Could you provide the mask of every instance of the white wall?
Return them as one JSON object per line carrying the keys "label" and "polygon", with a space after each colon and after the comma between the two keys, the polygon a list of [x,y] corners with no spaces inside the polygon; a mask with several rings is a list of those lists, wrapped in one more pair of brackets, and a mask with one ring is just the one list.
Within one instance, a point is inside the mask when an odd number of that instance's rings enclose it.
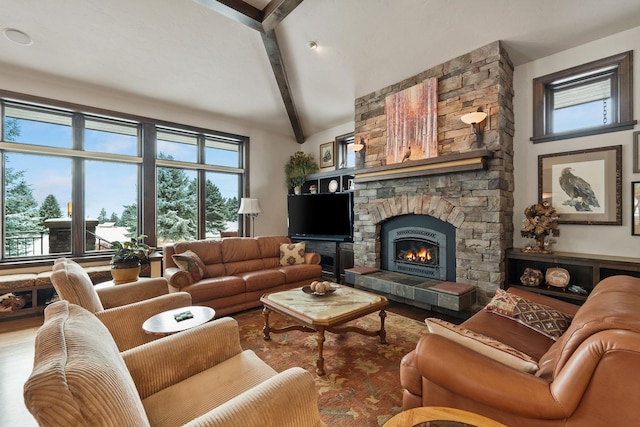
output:
{"label": "white wall", "polygon": [[[308,154],[312,154],[319,165],[320,145],[329,142],[334,141],[336,137],[346,134],[354,132],[356,122],[352,121],[322,131],[307,137],[300,150]],[[337,164],[333,167],[320,169],[321,172],[335,170],[339,165]],[[335,147],[335,153],[337,157],[337,147]]]}
{"label": "white wall", "polygon": [[631,181],[640,181],[640,174],[634,174],[632,162],[633,152],[632,135],[636,129],[571,139],[533,144],[529,139],[532,135],[532,80],[538,77],[630,50],[634,50],[633,78],[634,82],[634,119],[638,119],[638,113],[640,94],[640,27],[633,29],[538,60],[516,67],[514,71],[514,85],[515,93],[514,102],[515,124],[514,151],[515,188],[514,221],[514,247],[522,247],[528,243],[530,239],[520,237],[520,233],[525,207],[538,202],[538,159],[539,155],[618,145],[622,145],[622,226],[559,224],[560,236],[556,238],[555,250],[590,254],[601,254],[632,257],[640,257],[640,236],[631,236]]}
{"label": "white wall", "polygon": [[250,197],[259,198],[264,213],[258,216],[255,222],[255,235],[286,234],[287,228],[286,187],[284,173],[284,165],[290,156],[301,147],[295,140],[290,129],[284,130],[283,134],[276,134],[251,127],[237,121],[200,111],[116,92],[100,87],[81,85],[76,82],[55,77],[42,73],[12,68],[4,66],[0,68],[0,89],[98,108],[214,130],[244,135],[250,138],[249,150],[250,162]]}

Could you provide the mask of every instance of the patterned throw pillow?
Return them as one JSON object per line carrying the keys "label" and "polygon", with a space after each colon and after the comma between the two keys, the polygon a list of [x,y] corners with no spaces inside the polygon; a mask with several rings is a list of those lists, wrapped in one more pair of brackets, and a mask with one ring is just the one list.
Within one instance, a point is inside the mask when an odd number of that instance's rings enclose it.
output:
{"label": "patterned throw pillow", "polygon": [[197,254],[190,250],[177,254],[172,255],[173,260],[180,269],[186,271],[190,273],[195,283],[205,277],[206,268],[204,264]]}
{"label": "patterned throw pillow", "polygon": [[561,312],[543,304],[539,304],[500,289],[498,289],[494,297],[483,309],[514,320],[534,330],[555,341],[564,333],[571,323],[572,316]]}
{"label": "patterned throw pillow", "polygon": [[474,351],[497,361],[518,370],[529,373],[534,373],[539,369],[536,360],[516,349],[492,338],[472,331],[437,318],[427,318],[425,321],[431,333],[441,335]]}
{"label": "patterned throw pillow", "polygon": [[293,244],[280,244],[280,265],[285,266],[291,265],[304,264],[305,244],[304,242]]}

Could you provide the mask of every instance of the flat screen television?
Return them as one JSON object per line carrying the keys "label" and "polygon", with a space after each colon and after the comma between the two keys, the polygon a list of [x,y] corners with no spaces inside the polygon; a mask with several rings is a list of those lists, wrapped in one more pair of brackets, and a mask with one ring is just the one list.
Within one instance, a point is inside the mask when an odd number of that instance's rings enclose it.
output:
{"label": "flat screen television", "polygon": [[316,194],[288,195],[288,233],[292,238],[325,240],[348,241],[352,240],[353,224],[353,210],[352,193],[324,193]]}

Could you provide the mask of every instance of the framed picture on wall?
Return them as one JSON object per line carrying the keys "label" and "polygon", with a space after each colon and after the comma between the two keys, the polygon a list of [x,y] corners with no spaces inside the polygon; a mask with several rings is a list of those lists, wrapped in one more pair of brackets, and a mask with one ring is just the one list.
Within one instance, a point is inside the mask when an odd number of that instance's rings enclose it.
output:
{"label": "framed picture on wall", "polygon": [[631,224],[632,230],[632,235],[640,235],[640,181],[636,181],[631,183],[632,189],[631,200],[632,214],[631,218],[632,218]]}
{"label": "framed picture on wall", "polygon": [[320,145],[320,168],[333,167],[335,164],[335,158],[334,141],[333,141]]}
{"label": "framed picture on wall", "polygon": [[636,173],[640,173],[640,131],[637,131],[633,133],[633,172]]}
{"label": "framed picture on wall", "polygon": [[559,215],[558,223],[577,224],[612,225],[622,225],[621,200],[621,161],[622,145],[538,156],[538,183],[539,201],[548,200]]}

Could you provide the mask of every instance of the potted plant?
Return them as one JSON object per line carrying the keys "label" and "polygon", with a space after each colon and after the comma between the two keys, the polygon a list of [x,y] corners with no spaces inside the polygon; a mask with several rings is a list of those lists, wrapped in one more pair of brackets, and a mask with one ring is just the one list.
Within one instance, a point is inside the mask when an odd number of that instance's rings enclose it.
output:
{"label": "potted plant", "polygon": [[298,151],[291,156],[288,162],[285,166],[286,182],[288,188],[294,188],[294,193],[299,194],[300,192],[300,188],[304,182],[306,175],[317,172],[319,169],[317,164],[312,155],[303,153],[302,151]]}
{"label": "potted plant", "polygon": [[140,235],[124,242],[116,241],[111,242],[111,247],[114,251],[111,261],[111,272],[113,279],[115,285],[136,281],[140,272],[140,263],[146,260],[150,250],[149,246],[143,242],[146,235]]}

